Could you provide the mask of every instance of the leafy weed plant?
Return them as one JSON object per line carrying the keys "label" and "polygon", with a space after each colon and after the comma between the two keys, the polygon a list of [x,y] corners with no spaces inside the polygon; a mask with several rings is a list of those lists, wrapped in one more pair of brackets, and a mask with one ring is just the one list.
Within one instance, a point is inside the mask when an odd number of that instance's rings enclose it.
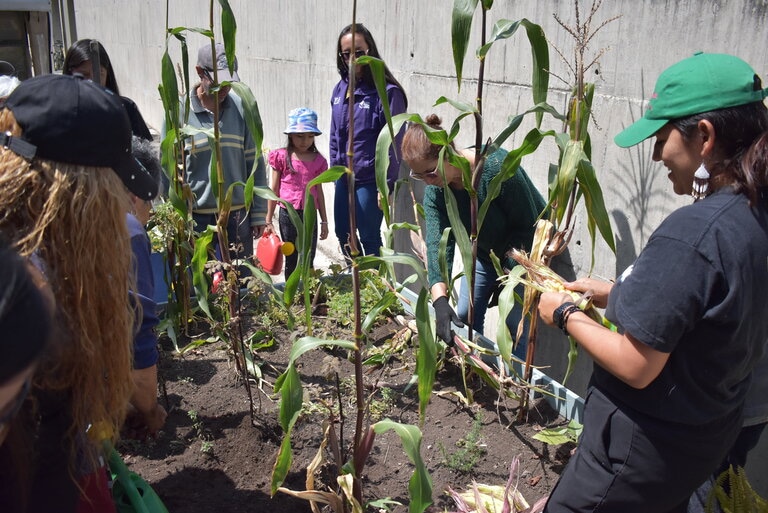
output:
{"label": "leafy weed plant", "polygon": [[463,438],[456,442],[457,450],[449,454],[441,444],[441,448],[446,466],[460,473],[469,473],[487,452],[487,450],[481,439],[481,435],[483,419],[481,414],[478,413],[474,418],[471,429]]}

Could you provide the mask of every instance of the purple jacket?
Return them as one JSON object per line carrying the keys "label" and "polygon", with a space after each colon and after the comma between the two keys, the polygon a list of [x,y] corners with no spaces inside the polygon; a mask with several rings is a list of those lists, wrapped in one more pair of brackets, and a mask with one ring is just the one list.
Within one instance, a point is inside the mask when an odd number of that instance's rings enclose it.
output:
{"label": "purple jacket", "polygon": [[[375,87],[364,82],[359,82],[355,91],[354,126],[355,136],[354,140],[353,165],[356,182],[366,184],[375,183],[375,156],[376,142],[381,129],[387,126],[383,106]],[[330,166],[347,166],[347,147],[349,135],[348,115],[349,107],[347,95],[348,80],[345,76],[336,85],[331,96],[331,106],[332,112],[330,134]],[[405,94],[398,86],[388,83],[386,88],[391,116],[405,112],[406,108]],[[400,162],[400,145],[404,131],[402,129],[395,139],[395,144],[398,149],[396,158],[394,148],[390,148],[390,162],[387,179],[391,191],[398,177]]]}

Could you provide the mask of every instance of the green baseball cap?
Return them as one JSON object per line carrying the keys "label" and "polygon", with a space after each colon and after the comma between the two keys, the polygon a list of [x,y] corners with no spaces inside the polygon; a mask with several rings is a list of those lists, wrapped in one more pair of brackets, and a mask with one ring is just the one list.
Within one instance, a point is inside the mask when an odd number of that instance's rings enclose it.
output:
{"label": "green baseball cap", "polygon": [[768,88],[760,89],[760,79],[749,65],[739,58],[731,55],[699,52],[669,67],[660,75],[644,116],[614,137],[616,145],[626,148],[635,145],[652,136],[669,121],[711,111],[762,101],[768,94]]}

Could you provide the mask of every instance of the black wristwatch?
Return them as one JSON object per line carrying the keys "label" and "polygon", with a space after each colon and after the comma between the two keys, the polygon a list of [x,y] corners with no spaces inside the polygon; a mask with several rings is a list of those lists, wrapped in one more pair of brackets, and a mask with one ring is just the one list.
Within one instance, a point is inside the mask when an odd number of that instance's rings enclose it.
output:
{"label": "black wristwatch", "polygon": [[555,325],[567,335],[568,335],[567,328],[567,320],[570,315],[575,311],[579,310],[579,308],[575,303],[571,302],[565,302],[556,308],[553,313],[553,321]]}

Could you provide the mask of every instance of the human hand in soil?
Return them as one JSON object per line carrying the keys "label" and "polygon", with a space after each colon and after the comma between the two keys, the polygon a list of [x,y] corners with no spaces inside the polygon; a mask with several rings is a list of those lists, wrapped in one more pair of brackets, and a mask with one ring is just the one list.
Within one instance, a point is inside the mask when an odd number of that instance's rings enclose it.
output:
{"label": "human hand in soil", "polygon": [[157,403],[153,407],[144,412],[142,412],[130,405],[122,431],[122,437],[127,439],[138,440],[145,440],[156,437],[158,432],[163,426],[167,417],[167,413],[164,407]]}
{"label": "human hand in soil", "polygon": [[445,342],[449,346],[453,346],[454,342],[453,338],[455,335],[451,327],[451,322],[458,327],[464,327],[464,325],[450,305],[446,296],[442,296],[432,301],[435,313],[436,331],[437,336]]}

